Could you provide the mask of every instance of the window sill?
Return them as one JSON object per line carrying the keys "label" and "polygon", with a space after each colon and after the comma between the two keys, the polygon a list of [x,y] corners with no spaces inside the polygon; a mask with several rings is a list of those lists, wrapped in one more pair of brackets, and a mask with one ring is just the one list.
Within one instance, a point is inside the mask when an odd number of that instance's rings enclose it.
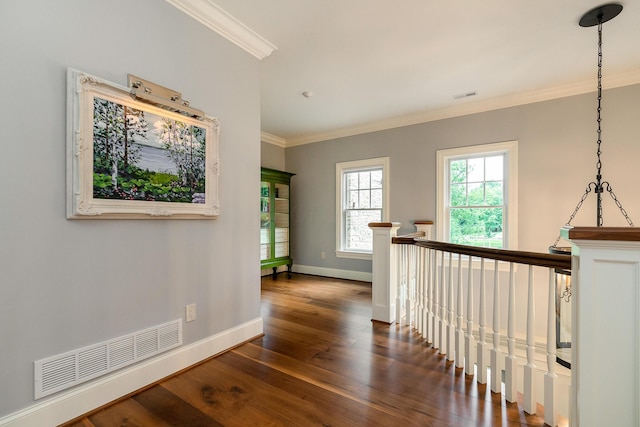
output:
{"label": "window sill", "polygon": [[357,259],[368,260],[372,260],[372,253],[370,252],[362,252],[350,251],[336,250],[336,257],[339,258]]}

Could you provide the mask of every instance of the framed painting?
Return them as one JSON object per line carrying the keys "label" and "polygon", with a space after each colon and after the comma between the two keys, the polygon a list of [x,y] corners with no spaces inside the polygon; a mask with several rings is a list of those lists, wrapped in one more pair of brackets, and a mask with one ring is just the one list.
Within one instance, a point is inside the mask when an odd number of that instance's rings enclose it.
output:
{"label": "framed painting", "polygon": [[219,121],[206,116],[200,119],[188,116],[135,99],[128,88],[76,70],[68,69],[67,168],[67,219],[133,218],[216,218],[219,214],[218,180],[219,172],[218,144],[219,140]]}

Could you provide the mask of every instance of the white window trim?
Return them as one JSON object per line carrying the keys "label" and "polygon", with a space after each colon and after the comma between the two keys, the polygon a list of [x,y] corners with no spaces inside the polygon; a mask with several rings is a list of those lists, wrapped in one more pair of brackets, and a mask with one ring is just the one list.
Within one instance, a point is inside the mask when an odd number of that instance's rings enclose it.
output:
{"label": "white window trim", "polygon": [[467,157],[477,155],[505,154],[506,161],[505,166],[508,172],[505,176],[505,193],[507,197],[507,203],[505,207],[506,227],[506,249],[517,249],[518,210],[518,141],[501,142],[457,148],[437,150],[437,186],[436,195],[437,199],[436,206],[436,239],[445,242],[449,233],[449,225],[446,218],[449,189],[447,175],[447,162],[452,159]]}
{"label": "white window trim", "polygon": [[368,251],[344,250],[344,227],[343,202],[346,195],[343,193],[344,185],[342,180],[344,172],[381,167],[383,174],[383,185],[382,218],[382,222],[388,222],[389,214],[389,190],[390,186],[389,171],[389,157],[376,158],[345,162],[336,163],[336,257],[343,258],[372,260],[372,252]]}

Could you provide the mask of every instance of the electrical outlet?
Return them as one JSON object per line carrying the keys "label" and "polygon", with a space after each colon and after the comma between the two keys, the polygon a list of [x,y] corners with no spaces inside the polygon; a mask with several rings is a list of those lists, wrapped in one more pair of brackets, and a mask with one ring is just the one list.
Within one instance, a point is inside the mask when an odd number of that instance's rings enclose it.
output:
{"label": "electrical outlet", "polygon": [[196,320],[196,304],[191,304],[186,306],[186,322],[190,322]]}
{"label": "electrical outlet", "polygon": [[321,259],[326,259],[326,253],[323,251],[321,251],[321,255],[320,253]]}

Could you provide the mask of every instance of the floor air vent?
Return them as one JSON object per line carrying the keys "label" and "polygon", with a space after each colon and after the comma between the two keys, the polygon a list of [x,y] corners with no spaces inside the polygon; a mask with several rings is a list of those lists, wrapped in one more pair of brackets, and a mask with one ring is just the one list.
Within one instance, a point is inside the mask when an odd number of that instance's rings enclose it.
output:
{"label": "floor air vent", "polygon": [[34,362],[35,370],[35,400],[103,375],[181,345],[182,341],[182,319],[174,321],[100,343]]}

